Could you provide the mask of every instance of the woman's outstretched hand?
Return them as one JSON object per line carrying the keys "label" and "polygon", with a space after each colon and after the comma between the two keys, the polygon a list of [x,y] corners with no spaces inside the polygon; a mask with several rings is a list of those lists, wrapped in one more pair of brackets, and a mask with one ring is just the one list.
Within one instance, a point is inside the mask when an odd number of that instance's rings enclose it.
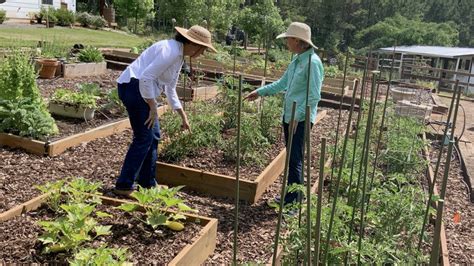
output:
{"label": "woman's outstretched hand", "polygon": [[246,96],[245,95],[244,100],[252,101],[256,100],[259,96],[257,92],[257,90],[255,90],[253,91]]}

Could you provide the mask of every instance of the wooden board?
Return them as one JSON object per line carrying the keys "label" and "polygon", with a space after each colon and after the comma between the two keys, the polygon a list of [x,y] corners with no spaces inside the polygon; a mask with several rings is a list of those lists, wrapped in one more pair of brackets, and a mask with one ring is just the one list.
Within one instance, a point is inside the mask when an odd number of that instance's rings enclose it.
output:
{"label": "wooden board", "polygon": [[[192,222],[198,222],[202,227],[198,234],[192,239],[190,244],[186,245],[171,261],[168,265],[200,265],[205,262],[210,255],[214,252],[216,246],[217,232],[217,226],[218,222],[217,219],[190,214],[183,214],[186,216],[186,220]],[[5,212],[0,214],[0,222],[4,222],[17,216],[19,216],[25,213],[39,208],[45,201],[48,195],[49,194],[43,194],[23,204],[21,204]],[[127,201],[113,198],[101,196],[102,204],[114,206],[118,206],[124,203],[128,203],[131,201]]]}
{"label": "wooden board", "polygon": [[[185,185],[187,189],[203,192],[218,196],[225,196],[233,198],[236,193],[236,181],[235,177],[218,174],[175,165],[158,162],[156,172],[157,174],[157,183],[172,186]],[[239,184],[240,188],[239,195],[240,199],[253,203],[255,198],[255,192],[257,188],[257,183],[241,179]]]}
{"label": "wooden board", "polygon": [[473,204],[474,202],[474,164],[472,163],[474,160],[474,145],[470,142],[459,141],[455,143],[458,147],[460,153],[461,165],[465,182],[468,186],[470,194],[470,199]]}
{"label": "wooden board", "polygon": [[77,134],[52,142],[48,145],[48,149],[47,154],[50,156],[55,156],[62,153],[69,148],[74,147],[82,143],[91,141],[100,138],[106,137],[123,131],[130,128],[130,122],[128,118],[126,118],[119,121],[101,126],[97,128],[92,129],[82,133]]}
{"label": "wooden board", "polygon": [[81,63],[67,64],[63,64],[62,69],[64,79],[65,78],[73,78],[87,76],[96,76],[101,75],[105,73],[107,68],[107,63],[105,62],[101,62],[99,63]]}
{"label": "wooden board", "polygon": [[19,216],[29,211],[35,210],[41,206],[44,202],[48,195],[47,194],[43,194],[43,195],[38,196],[22,204],[16,206],[2,213],[0,213],[0,222],[3,222],[8,220],[14,217]]}
{"label": "wooden board", "polygon": [[[445,229],[444,222],[441,222],[440,241],[441,250],[440,251],[440,259],[444,266],[449,266],[449,255],[448,251],[446,234]],[[432,168],[431,164],[428,164],[427,178],[430,185],[434,182],[434,172]],[[431,162],[429,152],[427,146],[425,145],[423,149],[423,154],[425,158],[426,161]],[[435,185],[433,191],[433,195],[437,196],[438,194],[439,196],[437,185]],[[423,133],[422,138],[424,143],[427,143],[426,133]],[[436,202],[432,202],[432,203],[436,209],[438,207],[437,206]]]}
{"label": "wooden board", "polygon": [[323,85],[321,89],[322,92],[335,94],[340,95],[341,95],[341,91],[344,96],[349,88],[347,85],[344,89],[342,89],[339,87],[335,87],[327,85]]}
{"label": "wooden board", "polygon": [[435,112],[439,114],[447,114],[449,108],[444,104],[443,104],[441,100],[440,100],[438,95],[434,93],[432,93],[431,96],[433,101],[435,105],[433,107],[433,112]]}
{"label": "wooden board", "polygon": [[27,138],[5,133],[0,133],[0,146],[7,146],[13,148],[20,148],[25,150],[34,154],[43,155],[46,153],[47,147],[47,143],[45,142]]}
{"label": "wooden board", "polygon": [[182,87],[176,87],[176,90],[179,98],[182,99],[193,101],[198,100],[205,100],[212,99],[216,97],[218,93],[218,86],[216,85],[209,85],[211,86],[206,86],[189,89],[186,89],[186,90]]}

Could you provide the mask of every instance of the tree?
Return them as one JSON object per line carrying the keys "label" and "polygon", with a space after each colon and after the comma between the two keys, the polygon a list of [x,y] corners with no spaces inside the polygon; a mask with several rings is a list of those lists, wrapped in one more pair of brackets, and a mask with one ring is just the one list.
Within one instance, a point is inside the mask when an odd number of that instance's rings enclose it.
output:
{"label": "tree", "polygon": [[397,45],[428,45],[451,46],[457,45],[459,32],[453,22],[445,23],[430,23],[419,20],[410,20],[398,14],[394,16],[386,19],[357,33],[356,38],[358,48],[366,48],[369,46],[376,48],[391,46],[397,43]]}
{"label": "tree", "polygon": [[137,33],[137,27],[139,18],[143,19],[147,17],[153,17],[154,13],[154,0],[114,0],[114,4],[119,15],[126,18],[135,18],[134,32]]}
{"label": "tree", "polygon": [[257,0],[255,5],[250,6],[243,9],[240,13],[238,20],[238,26],[245,31],[249,38],[259,43],[259,46],[263,41],[265,45],[267,40],[276,36],[276,34],[281,33],[284,29],[284,24],[282,19],[279,13],[279,9],[274,5],[272,0]]}

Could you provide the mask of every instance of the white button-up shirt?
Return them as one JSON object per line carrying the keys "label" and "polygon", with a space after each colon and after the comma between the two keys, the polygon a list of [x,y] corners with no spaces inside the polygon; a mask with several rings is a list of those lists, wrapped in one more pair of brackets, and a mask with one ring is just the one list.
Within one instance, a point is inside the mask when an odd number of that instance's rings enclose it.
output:
{"label": "white button-up shirt", "polygon": [[121,84],[130,82],[131,78],[135,78],[139,80],[139,87],[141,96],[146,99],[156,99],[164,91],[169,104],[174,110],[182,108],[176,90],[176,86],[181,68],[183,63],[183,44],[173,39],[158,41],[148,48],[131,64],[126,68],[116,81]]}

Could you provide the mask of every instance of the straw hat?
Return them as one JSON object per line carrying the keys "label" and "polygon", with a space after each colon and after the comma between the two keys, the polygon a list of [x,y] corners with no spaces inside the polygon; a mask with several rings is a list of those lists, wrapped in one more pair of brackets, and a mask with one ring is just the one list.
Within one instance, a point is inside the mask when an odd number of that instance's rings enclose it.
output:
{"label": "straw hat", "polygon": [[298,22],[294,22],[289,25],[289,26],[286,32],[281,34],[277,36],[277,40],[279,38],[284,38],[291,37],[299,39],[309,44],[313,47],[317,49],[319,47],[317,47],[312,43],[311,38],[311,31],[310,27],[306,24]]}
{"label": "straw hat", "polygon": [[193,25],[189,30],[184,28],[179,27],[175,27],[176,31],[178,32],[193,43],[201,45],[211,49],[215,52],[217,52],[217,50],[212,46],[211,37],[211,33],[206,29],[200,26],[196,25]]}

